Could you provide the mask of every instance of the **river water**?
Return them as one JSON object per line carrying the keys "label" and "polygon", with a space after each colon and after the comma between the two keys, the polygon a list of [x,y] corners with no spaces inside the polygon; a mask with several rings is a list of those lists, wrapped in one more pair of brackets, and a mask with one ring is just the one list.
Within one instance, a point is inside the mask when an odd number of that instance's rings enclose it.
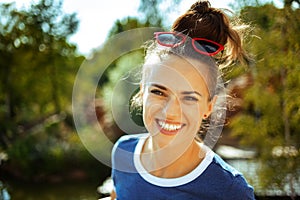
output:
{"label": "river water", "polygon": [[11,182],[4,182],[2,189],[0,193],[0,200],[59,200],[96,200],[101,197],[97,190],[98,185],[90,183],[85,182],[79,183],[70,183],[48,184],[30,184]]}
{"label": "river water", "polygon": [[[268,189],[268,190],[261,187],[261,182],[262,180],[258,177],[258,173],[260,165],[259,161],[253,160],[229,160],[228,163],[238,170],[243,173],[243,174],[251,185],[254,187],[256,195],[261,196],[290,196],[292,192],[289,185],[286,185],[282,188],[272,189],[274,188]],[[300,177],[293,177],[295,181],[293,186],[295,191],[296,195],[300,197]],[[298,169],[299,171],[299,175],[300,173],[300,165]],[[276,170],[280,172],[280,168]]]}
{"label": "river water", "polygon": [[[97,190],[101,183],[89,183],[85,182],[81,183],[71,183],[49,184],[24,184],[13,182],[0,182],[0,200],[64,200],[96,200],[102,196]],[[270,189],[272,190],[265,190],[260,187],[260,180],[257,176],[257,171],[259,168],[259,162],[252,160],[229,160],[227,162],[237,169],[243,173],[246,178],[251,184],[254,187],[256,195],[261,196],[289,196],[291,192],[288,185],[280,190]],[[300,199],[300,177],[295,177],[296,182],[294,187],[297,195]]]}

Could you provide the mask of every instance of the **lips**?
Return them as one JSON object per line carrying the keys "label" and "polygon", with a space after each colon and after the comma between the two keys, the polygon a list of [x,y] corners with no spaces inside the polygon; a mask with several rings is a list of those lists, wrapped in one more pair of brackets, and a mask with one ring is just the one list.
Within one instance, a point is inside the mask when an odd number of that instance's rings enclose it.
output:
{"label": "lips", "polygon": [[185,125],[185,124],[175,122],[171,122],[163,120],[159,120],[157,119],[156,121],[160,129],[160,132],[167,135],[173,135],[179,132]]}

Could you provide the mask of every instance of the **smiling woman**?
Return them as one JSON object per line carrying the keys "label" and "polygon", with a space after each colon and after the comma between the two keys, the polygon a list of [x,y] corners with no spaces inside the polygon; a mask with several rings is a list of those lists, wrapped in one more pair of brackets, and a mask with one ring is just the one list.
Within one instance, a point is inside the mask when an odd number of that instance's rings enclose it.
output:
{"label": "smiling woman", "polygon": [[[114,146],[112,153],[112,176],[115,188],[112,197],[123,200],[130,199],[226,199],[239,200],[254,199],[253,188],[247,183],[242,174],[226,163],[206,145],[207,141],[196,136],[201,129],[206,119],[215,120],[212,116],[216,111],[224,109],[218,102],[220,88],[222,88],[218,63],[222,63],[226,66],[235,60],[248,59],[241,45],[241,39],[237,31],[229,24],[229,20],[222,11],[211,7],[208,1],[198,1],[182,16],[175,21],[171,32],[159,32],[154,34],[155,40],[149,43],[142,71],[142,79],[140,85],[140,91],[134,99],[142,105],[144,123],[148,133],[133,135],[127,135],[120,138]],[[211,134],[214,134],[214,127],[210,127]],[[224,53],[225,44],[229,45]],[[205,26],[206,30],[201,31]]]}
{"label": "smiling woman", "polygon": [[148,131],[155,137],[159,137],[159,133],[166,135],[175,135],[181,132],[188,131],[183,135],[187,138],[189,132],[193,134],[198,131],[203,117],[204,115],[208,116],[212,110],[212,105],[215,101],[209,102],[208,100],[210,99],[208,90],[204,81],[201,75],[192,65],[189,61],[174,55],[170,55],[167,59],[157,64],[144,65],[144,70],[150,71],[144,79],[141,86],[142,87],[144,118],[145,125]]}

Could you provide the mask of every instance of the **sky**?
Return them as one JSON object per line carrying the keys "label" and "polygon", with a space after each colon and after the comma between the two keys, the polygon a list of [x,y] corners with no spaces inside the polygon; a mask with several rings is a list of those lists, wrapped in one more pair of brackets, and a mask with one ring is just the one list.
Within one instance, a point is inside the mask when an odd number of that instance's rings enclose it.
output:
{"label": "sky", "polygon": [[[138,10],[140,0],[108,0],[104,1],[100,0],[64,0],[63,4],[63,8],[66,13],[76,13],[79,20],[79,27],[76,33],[70,37],[70,41],[78,46],[78,50],[80,54],[88,55],[95,49],[101,46],[105,41],[110,30],[114,24],[116,20],[126,18],[124,17],[131,16],[142,17]],[[186,11],[196,0],[182,0],[182,3],[174,8],[174,12],[168,14],[167,20],[171,22],[175,20],[178,16]],[[32,2],[36,2],[39,0],[0,0],[0,4],[1,3],[15,2],[18,8],[25,7],[29,6]],[[219,8],[230,8],[228,4],[235,1],[233,0],[210,0],[212,6]],[[171,6],[168,2],[172,0],[165,0],[165,7]]]}

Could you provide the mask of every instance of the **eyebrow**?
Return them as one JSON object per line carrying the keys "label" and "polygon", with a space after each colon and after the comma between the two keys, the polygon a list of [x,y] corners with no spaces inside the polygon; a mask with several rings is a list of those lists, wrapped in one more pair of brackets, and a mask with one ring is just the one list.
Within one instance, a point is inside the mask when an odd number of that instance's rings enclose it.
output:
{"label": "eyebrow", "polygon": [[150,86],[158,87],[159,88],[163,90],[167,90],[167,88],[161,85],[157,84],[150,84]]}
{"label": "eyebrow", "polygon": [[[200,96],[201,98],[202,96],[199,92],[195,91],[185,91],[180,93],[184,95],[196,94]],[[165,90],[166,92],[167,88],[161,85],[157,84],[150,84],[150,86],[152,86],[160,88],[161,90]]]}

